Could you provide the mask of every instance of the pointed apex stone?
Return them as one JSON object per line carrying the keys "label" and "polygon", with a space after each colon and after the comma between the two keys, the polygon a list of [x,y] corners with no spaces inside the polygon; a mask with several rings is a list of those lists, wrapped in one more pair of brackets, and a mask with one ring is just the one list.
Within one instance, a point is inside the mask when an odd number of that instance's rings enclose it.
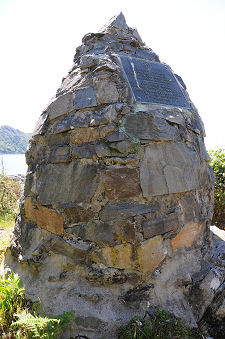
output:
{"label": "pointed apex stone", "polygon": [[109,23],[109,26],[115,27],[116,28],[123,29],[125,30],[129,28],[127,24],[126,25],[126,21],[125,17],[121,11],[119,14],[114,16],[115,17],[112,17]]}
{"label": "pointed apex stone", "polygon": [[107,25],[103,26],[103,27],[100,31],[102,32],[107,30],[111,28],[114,28],[122,30],[128,30],[129,28],[126,22],[125,16],[124,16],[122,12],[120,12],[120,13],[112,17]]}

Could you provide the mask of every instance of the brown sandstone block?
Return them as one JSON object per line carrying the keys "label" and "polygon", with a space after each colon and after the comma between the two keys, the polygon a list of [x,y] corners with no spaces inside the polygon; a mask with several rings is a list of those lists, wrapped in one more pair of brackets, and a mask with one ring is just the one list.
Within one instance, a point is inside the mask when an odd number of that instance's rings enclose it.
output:
{"label": "brown sandstone block", "polygon": [[37,207],[39,208],[34,210],[35,216],[36,216],[37,224],[39,227],[44,229],[57,235],[63,235],[63,229],[64,231],[63,224],[63,219],[62,215],[50,209],[43,206],[39,206]]}
{"label": "brown sandstone block", "polygon": [[36,222],[36,219],[34,209],[32,205],[32,201],[30,197],[27,197],[25,200],[24,205],[25,213],[25,217],[29,220],[33,222]]}
{"label": "brown sandstone block", "polygon": [[115,238],[121,242],[123,243],[127,242],[131,242],[135,240],[135,225],[128,220],[122,220],[124,221],[119,221],[115,222]]}
{"label": "brown sandstone block", "polygon": [[70,139],[71,143],[82,143],[94,141],[99,138],[99,131],[97,128],[93,128],[89,127],[90,128],[83,127],[85,128],[78,128],[72,131],[71,134]]}
{"label": "brown sandstone block", "polygon": [[109,200],[125,199],[129,199],[130,197],[134,197],[139,195],[141,191],[140,189],[139,180],[139,173],[137,169],[131,168],[116,168],[114,169],[106,170],[103,178],[106,195]]}

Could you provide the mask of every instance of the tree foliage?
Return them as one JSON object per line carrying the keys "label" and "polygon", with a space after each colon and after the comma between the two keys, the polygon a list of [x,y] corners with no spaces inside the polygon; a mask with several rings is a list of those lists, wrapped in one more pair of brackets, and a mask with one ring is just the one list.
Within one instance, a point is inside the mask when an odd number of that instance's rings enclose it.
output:
{"label": "tree foliage", "polygon": [[0,153],[25,153],[28,143],[29,138],[30,140],[31,134],[29,133],[25,133],[17,129],[15,129],[9,126],[1,126],[0,129]]}
{"label": "tree foliage", "polygon": [[215,178],[215,182],[214,203],[214,213],[213,217],[212,224],[217,226],[224,230],[225,226],[225,150],[221,149],[217,149],[219,150],[215,150],[209,151],[210,160],[210,164],[212,167],[214,172]]}
{"label": "tree foliage", "polygon": [[19,204],[19,200],[21,195],[21,189],[19,184],[4,174],[0,174],[0,220],[4,220],[11,219],[15,218],[18,211]]}

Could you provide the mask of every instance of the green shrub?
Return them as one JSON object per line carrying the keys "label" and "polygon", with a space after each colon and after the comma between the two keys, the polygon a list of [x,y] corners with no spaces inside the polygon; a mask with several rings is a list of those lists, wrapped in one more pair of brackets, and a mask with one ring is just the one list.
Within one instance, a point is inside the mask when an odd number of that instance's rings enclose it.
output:
{"label": "green shrub", "polygon": [[0,321],[3,332],[5,332],[9,331],[10,326],[14,318],[14,314],[20,310],[21,310],[24,305],[25,301],[24,294],[24,289],[22,288],[22,284],[19,277],[15,275],[12,271],[9,275],[8,279],[4,281],[0,281]]}
{"label": "green shrub", "polygon": [[7,220],[11,220],[15,218],[18,211],[19,205],[19,201],[21,194],[21,192],[20,185],[16,182],[4,174],[0,174],[0,221],[2,220],[6,221]]}
{"label": "green shrub", "polygon": [[197,329],[186,326],[182,320],[177,318],[172,314],[165,311],[157,311],[154,315],[150,314],[142,319],[138,318],[134,318],[125,326],[119,329],[118,338],[121,339],[165,339],[169,338],[174,339],[201,339],[205,338]]}
{"label": "green shrub", "polygon": [[18,338],[20,339],[25,338],[29,339],[38,338],[48,339],[59,338],[61,332],[71,320],[74,320],[74,311],[64,312],[63,314],[52,317],[43,317],[36,312],[39,303],[33,303],[25,298],[24,291],[20,278],[11,271],[8,278],[4,281],[0,281],[0,338]]}
{"label": "green shrub", "polygon": [[40,338],[45,339],[58,338],[61,332],[71,320],[74,320],[74,311],[66,312],[58,316],[54,316],[53,318],[43,317],[31,314],[31,313],[25,310],[21,312],[14,315],[20,319],[12,323],[11,328],[17,329],[17,336],[21,337],[25,335],[26,338]]}
{"label": "green shrub", "polygon": [[214,172],[215,178],[215,182],[214,203],[214,213],[213,217],[212,224],[217,226],[224,230],[225,226],[225,150],[220,149],[216,150],[209,151],[210,160],[210,164],[212,167]]}

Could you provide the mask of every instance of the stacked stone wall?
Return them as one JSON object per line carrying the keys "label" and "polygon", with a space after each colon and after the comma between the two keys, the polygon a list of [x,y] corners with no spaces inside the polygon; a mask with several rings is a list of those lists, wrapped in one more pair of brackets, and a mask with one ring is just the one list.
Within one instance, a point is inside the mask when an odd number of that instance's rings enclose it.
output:
{"label": "stacked stone wall", "polygon": [[95,337],[110,330],[113,338],[113,324],[122,323],[137,313],[142,314],[150,307],[166,308],[179,316],[185,315],[191,324],[197,324],[189,303],[190,286],[209,270],[209,261],[211,257],[211,240],[209,229],[213,207],[213,177],[204,143],[204,127],[196,109],[190,100],[182,79],[175,75],[180,88],[186,99],[190,109],[174,106],[157,105],[135,102],[119,58],[120,55],[160,63],[158,56],[142,42],[137,32],[126,25],[124,18],[120,15],[99,33],[85,35],[82,46],[77,48],[73,66],[49,105],[40,116],[26,154],[28,167],[23,200],[12,240],[8,261],[21,275],[28,287],[28,292],[32,298],[40,296],[48,313],[76,309],[78,324],[83,332]]}

